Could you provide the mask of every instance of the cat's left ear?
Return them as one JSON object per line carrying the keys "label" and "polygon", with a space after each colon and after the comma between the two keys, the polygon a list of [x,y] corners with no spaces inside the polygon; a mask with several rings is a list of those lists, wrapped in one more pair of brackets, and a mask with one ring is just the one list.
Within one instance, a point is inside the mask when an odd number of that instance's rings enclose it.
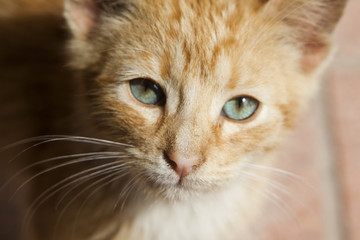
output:
{"label": "cat's left ear", "polygon": [[331,36],[337,23],[342,15],[347,0],[259,0],[268,6],[264,9],[273,17],[278,15],[282,21],[289,28],[287,40],[300,47],[303,53],[302,64],[303,71],[310,71],[316,68],[328,55],[331,44]]}
{"label": "cat's left ear", "polygon": [[90,32],[95,28],[99,20],[101,12],[99,2],[98,0],[65,0],[64,8],[65,8],[64,14],[70,28],[75,38],[83,38],[87,37]]}

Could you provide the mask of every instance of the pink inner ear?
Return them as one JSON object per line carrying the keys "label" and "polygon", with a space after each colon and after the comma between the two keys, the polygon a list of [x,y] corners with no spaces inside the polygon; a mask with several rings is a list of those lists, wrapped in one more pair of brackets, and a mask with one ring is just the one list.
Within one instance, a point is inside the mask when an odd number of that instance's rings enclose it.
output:
{"label": "pink inner ear", "polygon": [[266,4],[265,13],[269,15],[270,17],[277,16],[289,27],[289,33],[288,37],[298,46],[302,46],[303,56],[301,66],[305,72],[310,72],[316,68],[321,62],[325,60],[328,55],[331,48],[331,38],[330,36],[333,31],[335,26],[342,14],[346,1],[346,0],[281,0],[269,0]]}
{"label": "pink inner ear", "polygon": [[75,36],[84,37],[88,35],[92,31],[96,24],[100,14],[100,10],[98,6],[94,2],[94,0],[79,0],[75,1],[73,0],[69,0],[65,8],[65,15],[69,23],[69,25]]}
{"label": "pink inner ear", "polygon": [[304,48],[304,55],[302,61],[302,67],[304,72],[310,72],[316,68],[321,62],[325,60],[329,53],[330,48],[330,44],[324,44],[326,43],[322,44],[306,44]]}

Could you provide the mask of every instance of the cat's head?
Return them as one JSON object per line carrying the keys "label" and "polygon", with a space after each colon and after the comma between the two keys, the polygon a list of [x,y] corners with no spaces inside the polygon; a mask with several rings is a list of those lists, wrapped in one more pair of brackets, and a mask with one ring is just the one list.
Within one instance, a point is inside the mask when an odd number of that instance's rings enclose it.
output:
{"label": "cat's head", "polygon": [[83,80],[89,94],[90,111],[99,130],[106,131],[113,140],[133,145],[128,151],[132,154],[133,174],[139,176],[140,181],[169,197],[175,197],[177,193],[209,191],[241,177],[244,169],[253,161],[263,161],[275,147],[282,134],[293,126],[294,120],[316,87],[317,81],[331,52],[331,33],[343,10],[346,0],[197,0],[67,0],[65,12],[73,37],[69,45],[73,56],[73,65],[86,73]]}

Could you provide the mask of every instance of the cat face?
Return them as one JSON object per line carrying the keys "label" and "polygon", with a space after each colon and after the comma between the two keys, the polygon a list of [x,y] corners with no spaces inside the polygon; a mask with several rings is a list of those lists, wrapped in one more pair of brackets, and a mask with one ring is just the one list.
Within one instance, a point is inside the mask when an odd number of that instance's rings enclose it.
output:
{"label": "cat face", "polygon": [[[94,93],[88,98],[90,112],[98,129],[104,132],[114,140],[132,145],[128,150],[131,155],[132,173],[143,184],[166,197],[173,198],[189,193],[208,192],[242,177],[242,171],[252,162],[260,162],[267,159],[284,132],[293,126],[294,119],[315,88],[318,76],[328,55],[330,46],[327,34],[337,18],[332,18],[328,25],[320,26],[316,19],[311,24],[301,17],[312,12],[318,12],[321,1],[289,1],[214,1],[97,1],[67,1],[66,15],[74,36],[70,46],[73,53],[74,65],[88,73],[83,79],[89,93]],[[324,18],[335,11],[330,5],[328,12],[324,12]],[[319,36],[313,34],[314,28],[319,32]],[[335,1],[337,5],[345,1]]]}

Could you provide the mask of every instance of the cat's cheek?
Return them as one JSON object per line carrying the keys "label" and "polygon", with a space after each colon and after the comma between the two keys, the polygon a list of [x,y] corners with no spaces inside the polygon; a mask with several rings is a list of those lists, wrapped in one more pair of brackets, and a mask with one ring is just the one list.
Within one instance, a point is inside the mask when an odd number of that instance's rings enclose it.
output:
{"label": "cat's cheek", "polygon": [[[260,110],[253,119],[249,119],[243,122],[229,121],[224,121],[222,128],[222,134],[228,145],[232,149],[239,154],[245,156],[253,153],[258,152],[273,146],[281,134],[281,129],[283,122],[283,118],[280,111],[275,108],[270,106],[262,105]],[[242,158],[237,160],[242,161]]]}

